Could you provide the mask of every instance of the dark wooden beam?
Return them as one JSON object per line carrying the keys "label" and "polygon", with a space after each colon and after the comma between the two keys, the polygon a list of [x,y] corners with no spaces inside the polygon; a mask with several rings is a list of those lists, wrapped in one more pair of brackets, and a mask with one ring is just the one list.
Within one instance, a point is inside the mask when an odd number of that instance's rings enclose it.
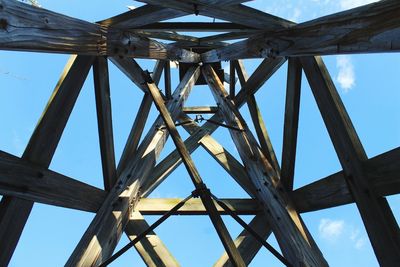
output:
{"label": "dark wooden beam", "polygon": [[257,143],[237,109],[234,105],[228,98],[223,86],[217,78],[216,74],[210,65],[205,65],[202,70],[205,78],[210,87],[215,99],[219,104],[224,116],[225,120],[230,122],[232,126],[240,130],[229,129],[231,135],[241,158],[245,165],[246,169],[251,181],[257,189],[257,197],[262,204],[264,212],[270,216],[266,216],[276,237],[284,255],[291,264],[298,266],[302,264],[320,266],[328,266],[320,252],[313,247],[307,237],[299,216],[290,200],[289,196],[285,193],[285,189],[279,185],[279,179],[276,172],[269,163],[260,151]]}
{"label": "dark wooden beam", "polygon": [[216,205],[212,199],[209,191],[203,181],[190,155],[190,154],[178,132],[175,125],[175,121],[170,114],[158,89],[153,82],[148,82],[147,85],[150,92],[153,98],[154,103],[163,119],[171,137],[180,155],[190,177],[197,191],[197,193],[206,209],[212,223],[220,239],[232,262],[237,266],[246,266],[242,259],[230,236],[228,231],[216,207]]}
{"label": "dark wooden beam", "polygon": [[5,50],[14,50],[40,52],[60,53],[103,56],[103,55],[114,56],[119,56],[136,57],[158,59],[168,59],[187,62],[196,62],[200,59],[197,54],[171,45],[167,45],[147,38],[138,36],[132,33],[95,24],[65,16],[57,13],[16,1],[10,0],[4,0],[1,4],[0,14],[2,18],[2,22],[0,26],[0,49]]}
{"label": "dark wooden beam", "polygon": [[216,61],[249,58],[286,56],[325,55],[366,53],[389,52],[396,52],[400,51],[400,17],[397,15],[400,11],[400,3],[397,1],[381,1],[379,2],[338,13],[307,22],[299,24],[288,29],[270,32],[236,43],[226,47],[210,51],[202,55],[203,62],[212,62]]}
{"label": "dark wooden beam", "polygon": [[[96,212],[105,198],[107,193],[100,189],[78,181],[48,169],[37,164],[35,164],[2,151],[0,151],[0,194],[9,197],[16,197],[34,202],[74,209],[92,212]],[[14,213],[18,213],[15,209]]]}
{"label": "dark wooden beam", "polygon": [[[142,198],[137,205],[135,209],[143,215],[162,215],[166,212],[170,210],[182,200],[178,198]],[[237,215],[255,215],[261,211],[258,201],[251,199],[222,199]],[[200,199],[191,199],[182,207],[175,213],[172,215],[208,215],[207,211]],[[218,213],[221,215],[229,215],[229,214],[214,201],[216,205]]]}
{"label": "dark wooden beam", "polygon": [[[278,173],[280,169],[279,164],[275,153],[265,124],[260,111],[254,94],[248,94],[247,99],[247,104],[251,117],[253,124],[255,128],[259,143],[262,151],[268,160]],[[241,85],[244,86],[248,80],[248,76],[243,63],[240,59],[239,61],[233,61],[238,74]]]}
{"label": "dark wooden beam", "polygon": [[171,19],[183,16],[187,14],[187,13],[174,9],[151,5],[145,5],[134,9],[118,15],[98,22],[100,24],[104,26],[110,27],[110,26],[124,29],[135,28],[165,20]]}
{"label": "dark wooden beam", "polygon": [[[22,158],[32,163],[37,164],[45,168],[49,166],[69,117],[81,89],[94,59],[93,57],[78,56],[78,57],[73,56],[67,64],[55,89],[36,127],[24,152]],[[6,266],[11,258],[27,220],[33,206],[33,202],[11,197],[3,197],[1,202],[0,219],[0,257],[0,262]]]}
{"label": "dark wooden beam", "polygon": [[165,95],[167,100],[171,99],[171,72],[170,61],[167,61],[165,65],[164,73],[164,77]]}
{"label": "dark wooden beam", "polygon": [[299,116],[301,86],[302,70],[300,60],[293,58],[289,58],[288,64],[287,83],[285,111],[284,128],[282,152],[281,182],[289,192],[293,190],[294,176],[297,141],[297,136]]}
{"label": "dark wooden beam", "polygon": [[[154,123],[138,148],[137,152],[119,176],[116,184],[112,189],[87,230],[67,262],[65,266],[86,266],[97,265],[106,259],[110,257],[122,234],[129,219],[129,214],[136,204],[140,196],[139,190],[142,183],[146,181],[156,162],[166,141],[167,136],[167,132],[159,127],[164,123],[160,116]],[[181,111],[181,107],[189,94],[199,75],[199,69],[191,69],[184,77],[173,95],[173,101],[168,101],[168,109],[175,119]],[[132,73],[132,78],[136,78],[136,83],[140,84],[143,77],[143,71],[139,68],[137,72]]]}
{"label": "dark wooden beam", "polygon": [[144,26],[140,26],[138,29],[149,31],[163,31],[184,32],[241,32],[258,31],[255,28],[249,27],[234,23],[220,22],[211,22],[213,23],[205,22],[166,22],[162,23],[157,23],[149,24]]}
{"label": "dark wooden beam", "polygon": [[112,124],[111,103],[109,79],[108,66],[107,58],[101,57],[97,57],[94,63],[93,68],[94,81],[95,89],[96,105],[100,148],[102,163],[103,177],[105,190],[109,191],[117,179],[116,168],[114,146],[113,129]]}
{"label": "dark wooden beam", "polygon": [[[362,162],[367,160],[366,154],[359,139],[331,78],[321,58],[317,57],[305,57],[300,59],[303,67],[331,139],[343,169],[346,175],[345,180],[354,198],[361,215],[375,253],[381,266],[395,266],[400,264],[400,231],[388,204],[386,200],[378,195],[366,177]],[[394,3],[394,1],[385,1],[381,3]]]}
{"label": "dark wooden beam", "polygon": [[[218,5],[210,4],[212,2],[205,0],[186,0],[182,1],[176,0],[166,0],[162,1],[152,0],[140,0],[140,2],[172,8],[192,14],[196,13],[202,15],[220,19],[255,28],[265,30],[273,30],[285,28],[294,25],[294,23],[249,7],[239,4],[230,4],[223,5],[219,2]],[[243,0],[238,2],[244,2]]]}

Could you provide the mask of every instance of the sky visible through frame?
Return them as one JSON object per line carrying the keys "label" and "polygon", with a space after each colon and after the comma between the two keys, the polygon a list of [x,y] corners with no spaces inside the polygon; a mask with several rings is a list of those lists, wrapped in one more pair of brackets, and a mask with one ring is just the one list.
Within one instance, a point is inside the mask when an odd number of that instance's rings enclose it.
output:
{"label": "sky visible through frame", "polygon": [[[399,72],[400,54],[380,54],[324,57],[326,63],[368,155],[372,157],[395,148],[400,144]],[[22,154],[31,134],[68,58],[63,55],[0,51],[0,125],[0,149],[18,156]],[[39,204],[35,205],[10,266],[62,266],[66,261],[94,216],[94,214]],[[53,170],[101,188],[103,188],[92,77],[91,71],[72,114],[50,167]],[[332,209],[304,214],[303,218],[312,234],[331,266],[378,266],[357,210],[353,204]],[[303,75],[297,158],[295,176],[295,187],[299,187],[340,170],[340,166],[306,80]],[[208,218],[204,216],[191,217],[175,216],[155,230],[182,266],[210,266],[219,258],[223,249]],[[110,63],[110,74],[116,158],[120,156],[143,93]],[[302,22],[321,16],[371,2],[363,0],[298,0],[251,1],[248,5],[297,22]],[[281,155],[286,78],[286,63],[256,95],[279,160]],[[89,21],[96,21],[126,11],[128,5],[139,6],[141,3],[124,0],[112,1],[50,1],[40,0],[42,7]],[[203,178],[214,194],[220,197],[248,197],[207,153],[200,148],[192,155]],[[185,170],[181,165],[150,197],[185,197],[194,189]],[[214,101],[207,87],[199,86],[195,87],[187,105],[213,105]],[[133,248],[111,266],[145,266]],[[250,266],[282,266],[265,249],[261,249]],[[238,158],[237,152],[225,129],[218,129],[213,136]],[[399,221],[400,196],[393,196],[388,198],[394,213]],[[223,217],[233,237],[242,230],[231,218]],[[248,60],[245,64],[249,74],[258,66],[259,60]],[[154,61],[139,60],[143,68],[152,69]],[[173,144],[169,141],[161,158],[173,150]],[[251,127],[247,106],[240,109]],[[153,107],[146,130],[157,116]],[[177,85],[177,69],[172,69],[173,87]],[[209,21],[213,19],[193,16],[189,19]],[[127,243],[127,238],[123,235],[119,247]],[[155,221],[156,217],[148,216],[149,223]],[[268,240],[277,248],[276,243],[272,237]],[[189,135],[180,130],[184,139]],[[245,221],[250,221],[251,216],[244,216]],[[176,21],[187,21],[183,18]]]}

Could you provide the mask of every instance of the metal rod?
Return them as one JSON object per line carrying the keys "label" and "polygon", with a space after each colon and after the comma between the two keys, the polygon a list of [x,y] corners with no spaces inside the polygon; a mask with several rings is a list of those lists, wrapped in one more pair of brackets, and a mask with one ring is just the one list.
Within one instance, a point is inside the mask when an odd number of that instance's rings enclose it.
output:
{"label": "metal rod", "polygon": [[184,205],[188,200],[192,198],[193,192],[192,194],[184,199],[175,206],[169,211],[167,212],[153,224],[146,230],[140,234],[134,239],[117,252],[108,259],[103,262],[103,263],[98,266],[100,267],[104,267],[108,265],[114,261],[132,247],[144,237],[149,233],[152,231],[168,218],[172,215]]}
{"label": "metal rod", "polygon": [[219,200],[216,196],[211,193],[210,193],[214,200],[230,215],[247,231],[268,250],[278,259],[285,265],[289,267],[292,267],[292,265],[275,249],[267,242],[256,232],[245,222],[228,207],[223,201]]}

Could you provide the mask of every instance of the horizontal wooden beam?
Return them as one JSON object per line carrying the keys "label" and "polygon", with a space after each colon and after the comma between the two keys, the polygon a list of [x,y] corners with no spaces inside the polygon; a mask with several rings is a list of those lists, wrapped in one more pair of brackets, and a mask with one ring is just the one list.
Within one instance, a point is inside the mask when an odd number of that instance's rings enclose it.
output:
{"label": "horizontal wooden beam", "polygon": [[[293,201],[300,212],[307,212],[330,208],[341,205],[353,203],[354,200],[345,181],[345,173],[342,171],[319,180],[315,182],[295,190],[292,194]],[[370,159],[362,164],[365,170],[366,176],[376,192],[380,196],[386,196],[400,193],[400,166],[398,163],[400,160],[400,148],[395,149]]]}
{"label": "horizontal wooden beam", "polygon": [[[183,199],[177,198],[142,198],[134,209],[144,215],[161,215],[170,210],[179,203]],[[255,215],[261,211],[258,201],[253,199],[221,199],[224,203],[228,205],[237,215]],[[184,206],[177,211],[174,215],[208,215],[207,211],[204,206],[200,199],[194,198],[186,202]],[[225,215],[229,214],[215,202],[218,211],[221,215]]]}
{"label": "horizontal wooden beam", "polygon": [[0,151],[0,194],[6,196],[12,196],[36,202],[63,207],[93,212],[97,211],[108,193],[100,189],[81,182],[27,161],[2,151]]}
{"label": "horizontal wooden beam", "polygon": [[265,57],[288,56],[322,55],[366,53],[389,52],[396,52],[400,51],[400,18],[398,15],[400,11],[400,1],[381,1],[379,2],[331,15],[307,22],[299,24],[288,29],[270,32],[239,42],[233,44],[229,46],[210,51],[202,55],[202,61],[209,62],[246,58],[256,58]]}
{"label": "horizontal wooden beam", "polygon": [[188,114],[212,114],[217,112],[218,111],[218,107],[216,106],[194,106],[190,107],[185,107],[181,110],[185,113]]}
{"label": "horizontal wooden beam", "polygon": [[[162,23],[156,23],[150,24],[143,26],[137,28],[139,29],[149,31],[160,31],[193,32],[241,32],[258,31],[255,28],[249,27],[234,23],[220,22],[211,22],[213,23],[205,22],[166,22]],[[136,29],[135,27],[131,29]]]}
{"label": "horizontal wooden beam", "polygon": [[40,52],[76,54],[82,55],[113,56],[119,56],[171,60],[175,60],[185,62],[198,62],[199,58],[197,54],[174,46],[161,43],[144,37],[138,36],[133,33],[91,23],[59,14],[45,9],[36,7],[16,1],[10,0],[2,0],[1,5],[0,14],[1,18],[0,29],[0,50],[12,50]]}

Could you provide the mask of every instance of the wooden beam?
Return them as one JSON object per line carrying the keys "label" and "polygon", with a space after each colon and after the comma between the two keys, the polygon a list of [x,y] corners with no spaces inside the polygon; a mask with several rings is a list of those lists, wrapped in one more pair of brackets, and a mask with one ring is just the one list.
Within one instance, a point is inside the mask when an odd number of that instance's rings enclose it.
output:
{"label": "wooden beam", "polygon": [[300,60],[293,58],[289,58],[288,64],[287,83],[285,111],[284,128],[282,152],[282,157],[281,182],[289,192],[293,190],[294,176],[297,141],[297,136],[299,116],[301,86],[302,70]]}
{"label": "wooden beam", "polygon": [[[345,180],[354,198],[361,215],[375,253],[379,262],[383,266],[395,266],[400,264],[400,230],[388,205],[385,199],[378,195],[368,180],[362,166],[362,162],[368,159],[366,154],[358,137],[350,119],[325,66],[321,58],[317,57],[306,57],[300,59],[317,103],[331,139],[341,164],[346,175]],[[385,1],[381,3],[395,3],[391,1]]]}
{"label": "wooden beam", "polygon": [[147,85],[150,92],[153,98],[154,103],[164,121],[166,126],[177,149],[197,191],[197,193],[206,209],[211,220],[220,239],[232,262],[237,266],[245,266],[243,261],[231,238],[227,229],[218,212],[215,204],[212,199],[209,191],[203,182],[197,169],[194,164],[189,152],[176,128],[175,123],[166,106],[157,86],[152,82],[148,82]]}
{"label": "wooden beam", "polygon": [[[270,138],[265,124],[255,98],[254,94],[249,94],[247,97],[247,104],[256,132],[259,142],[262,151],[268,160],[278,173],[280,169]],[[239,61],[233,61],[238,74],[241,85],[244,86],[248,80],[248,76],[243,63],[240,59]]]}
{"label": "wooden beam", "polygon": [[216,106],[193,106],[191,107],[183,107],[182,111],[187,114],[213,114],[217,112],[218,111],[218,107]]}
{"label": "wooden beam", "polygon": [[235,67],[233,61],[230,61],[229,66],[230,66],[229,89],[230,98],[233,99],[234,99],[235,95],[235,88],[236,80]]}
{"label": "wooden beam", "polygon": [[[23,154],[23,159],[46,168],[49,166],[70,114],[94,59],[93,57],[73,56],[66,66],[57,85],[56,86]],[[33,202],[11,197],[3,197],[1,202],[0,219],[0,257],[0,262],[6,266],[9,262],[17,244],[31,210],[33,206]]]}
{"label": "wooden beam", "polygon": [[400,3],[397,1],[379,1],[379,2],[331,15],[307,22],[299,24],[290,28],[272,32],[267,32],[256,37],[241,41],[226,47],[210,51],[202,55],[203,62],[212,62],[218,58],[220,60],[227,60],[249,58],[288,56],[323,55],[350,54],[365,53],[392,52],[396,52],[400,51],[400,39],[399,35],[400,27],[400,19],[397,15],[400,11]]}
{"label": "wooden beam", "polygon": [[[123,171],[130,159],[134,157],[141,137],[149,114],[152,102],[151,96],[146,92],[139,107],[137,114],[126,143],[120,159],[118,165],[117,171],[120,173]],[[157,61],[154,67],[152,77],[156,84],[160,82],[161,75],[165,65],[165,61]],[[139,66],[132,61],[131,65],[133,66],[132,70],[136,71]],[[142,84],[138,84],[135,77],[131,77],[142,90]],[[125,66],[120,64],[121,68]],[[129,71],[128,69],[124,72]]]}
{"label": "wooden beam", "polygon": [[244,163],[251,181],[257,189],[257,197],[262,204],[265,212],[269,215],[267,218],[285,256],[290,263],[295,266],[307,265],[322,266],[328,266],[321,253],[312,246],[306,235],[304,227],[290,200],[289,196],[285,193],[285,189],[279,185],[279,177],[266,158],[262,154],[254,137],[249,130],[247,126],[233,102],[229,100],[223,86],[217,78],[216,74],[210,65],[205,65],[202,70],[205,78],[210,87],[215,99],[219,104],[226,121],[230,122],[230,125],[241,130],[229,129],[231,136]]}
{"label": "wooden beam", "polygon": [[93,68],[94,81],[95,89],[96,105],[100,148],[102,163],[103,177],[105,190],[109,191],[117,179],[115,159],[114,144],[111,108],[111,102],[109,82],[108,63],[106,58],[102,57],[97,57],[94,63]]}
{"label": "wooden beam", "polygon": [[[139,190],[142,183],[146,181],[157,160],[166,141],[167,132],[159,127],[164,123],[160,116],[155,122],[139,147],[135,156],[120,175],[115,185],[112,189],[76,248],[66,264],[66,266],[90,266],[99,264],[110,256],[118,242],[127,223],[128,223],[130,210],[133,209],[140,196]],[[175,91],[173,95],[173,101],[169,101],[168,108],[171,114],[176,118],[180,111],[183,104],[195,83],[199,75],[199,68],[193,68],[188,71]],[[140,83],[140,79],[143,79],[142,71],[131,74],[137,77],[136,83]]]}
{"label": "wooden beam", "polygon": [[[34,202],[39,202],[45,204],[86,211],[93,212],[97,211],[106,196],[106,192],[100,189],[78,181],[53,171],[49,170],[45,167],[35,164],[2,151],[0,151],[0,194],[9,197],[16,197]],[[15,209],[14,213],[18,213]]]}
{"label": "wooden beam", "polygon": [[[139,211],[143,215],[161,215],[170,210],[183,199],[176,198],[142,198],[136,206],[135,210]],[[261,211],[258,201],[251,199],[222,199],[236,214],[241,215],[255,215]],[[181,208],[173,215],[208,215],[207,211],[200,199],[191,199]],[[220,215],[228,215],[223,208],[222,208],[214,201],[215,204]]]}
{"label": "wooden beam", "polygon": [[[155,23],[142,26],[138,29],[149,31],[162,31],[185,32],[241,32],[258,31],[256,28],[249,27],[234,23],[220,22],[211,22],[213,23],[205,22],[166,22],[162,23]],[[135,29],[134,27],[130,29]]]}
{"label": "wooden beam", "polygon": [[167,100],[171,99],[171,72],[170,61],[167,61],[165,65],[164,73],[164,77],[165,95]]}
{"label": "wooden beam", "polygon": [[151,5],[145,5],[134,9],[118,15],[98,22],[101,25],[109,27],[109,26],[127,29],[132,28],[137,28],[149,24],[161,21],[175,18],[180,17],[186,15],[186,13],[178,10]]}
{"label": "wooden beam", "polygon": [[0,26],[0,49],[5,50],[13,50],[43,52],[77,54],[81,55],[112,56],[121,56],[158,59],[168,59],[186,62],[198,62],[200,56],[195,53],[170,45],[166,45],[159,42],[117,29],[114,30],[110,28],[65,16],[57,13],[16,1],[10,0],[3,0],[1,4],[0,14],[2,18],[2,22]]}
{"label": "wooden beam", "polygon": [[[187,0],[183,1],[175,0],[166,0],[162,1],[152,0],[140,0],[140,2],[172,8],[192,14],[197,13],[202,15],[220,19],[255,28],[265,30],[274,30],[288,27],[294,25],[294,23],[249,7],[239,4],[229,4],[223,5],[218,2],[218,6],[207,0]],[[241,3],[245,1],[237,1]],[[194,8],[194,4],[196,4],[196,8]]]}

